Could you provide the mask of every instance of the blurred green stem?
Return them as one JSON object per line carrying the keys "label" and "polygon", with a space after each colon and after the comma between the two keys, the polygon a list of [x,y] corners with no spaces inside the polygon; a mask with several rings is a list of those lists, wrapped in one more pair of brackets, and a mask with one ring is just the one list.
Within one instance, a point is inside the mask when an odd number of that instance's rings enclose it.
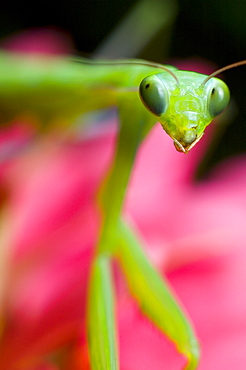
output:
{"label": "blurred green stem", "polygon": [[138,57],[160,61],[166,58],[167,59],[171,36],[171,30],[176,17],[178,8],[176,0],[141,0],[136,2],[125,16],[94,52],[93,55],[94,58],[110,58],[114,59],[121,58],[127,58]]}

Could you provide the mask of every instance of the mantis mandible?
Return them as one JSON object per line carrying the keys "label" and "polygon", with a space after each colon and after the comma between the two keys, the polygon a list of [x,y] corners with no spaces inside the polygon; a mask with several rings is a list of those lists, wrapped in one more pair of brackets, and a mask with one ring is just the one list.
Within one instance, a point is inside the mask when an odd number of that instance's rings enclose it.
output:
{"label": "mantis mandible", "polygon": [[28,56],[2,52],[0,56],[0,123],[5,124],[20,117],[31,120],[37,120],[46,126],[59,122],[69,124],[84,113],[117,105],[119,120],[119,131],[115,157],[110,171],[98,193],[98,205],[101,209],[102,223],[91,271],[88,301],[88,332],[91,369],[98,370],[119,369],[114,310],[115,295],[111,270],[111,261],[113,257],[119,261],[131,291],[143,311],[175,344],[177,348],[188,360],[185,370],[196,369],[199,359],[199,347],[191,324],[174,297],[167,284],[150,263],[141,248],[138,236],[130,227],[121,214],[125,193],[135,156],[141,142],[155,123],[159,121],[179,152],[188,153],[201,138],[207,125],[226,108],[229,102],[229,90],[226,84],[215,76],[222,71],[245,64],[245,60],[220,69],[209,76],[141,60],[103,61],[99,62],[82,59],[73,60],[64,57]]}

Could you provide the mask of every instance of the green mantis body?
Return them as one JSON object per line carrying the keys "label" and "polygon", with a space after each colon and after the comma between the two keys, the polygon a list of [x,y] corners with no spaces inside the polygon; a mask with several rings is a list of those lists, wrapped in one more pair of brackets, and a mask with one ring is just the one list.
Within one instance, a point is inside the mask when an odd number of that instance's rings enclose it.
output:
{"label": "green mantis body", "polygon": [[203,134],[205,128],[229,103],[229,90],[221,80],[192,72],[182,71],[170,66],[162,66],[139,60],[112,62],[91,62],[82,59],[72,62],[69,58],[15,55],[2,52],[0,56],[0,123],[5,124],[19,117],[30,119],[38,119],[41,124],[48,124],[64,122],[68,125],[83,114],[95,110],[114,106],[118,107],[119,123],[119,132],[115,156],[110,172],[99,192],[99,202],[102,218],[101,228],[91,273],[88,303],[88,335],[92,370],[119,369],[114,312],[114,290],[110,267],[112,258],[117,258],[122,268],[131,292],[146,315],[174,342],[178,349],[188,360],[186,368],[191,370],[197,368],[199,349],[192,327],[170,291],[168,285],[150,263],[139,246],[139,239],[123,218],[121,214],[125,193],[135,156],[141,142],[153,125],[159,121],[167,133],[173,140],[177,150],[186,153],[197,143]]}
{"label": "green mantis body", "polygon": [[[117,106],[119,100],[124,100],[124,96],[136,98],[140,88],[140,96],[147,109],[154,114],[154,121],[158,120],[168,134],[174,141],[177,150],[187,152],[202,136],[205,128],[215,116],[219,114],[227,105],[229,101],[229,91],[226,85],[220,80],[212,77],[205,85],[203,82],[207,76],[192,72],[178,70],[174,67],[166,66],[167,70],[163,70],[156,65],[147,64],[148,62],[135,60],[111,62],[90,62],[82,59],[77,63],[72,64],[65,60],[58,58],[26,58],[19,56],[13,56],[2,53],[0,57],[1,72],[0,81],[1,105],[2,117],[7,118],[10,113],[17,115],[20,111],[37,112],[47,120],[59,112],[63,119],[69,116],[83,113],[87,111],[113,106]],[[177,79],[168,72],[173,71]],[[137,99],[137,105],[141,104],[140,99]],[[146,111],[146,116],[150,115]]]}

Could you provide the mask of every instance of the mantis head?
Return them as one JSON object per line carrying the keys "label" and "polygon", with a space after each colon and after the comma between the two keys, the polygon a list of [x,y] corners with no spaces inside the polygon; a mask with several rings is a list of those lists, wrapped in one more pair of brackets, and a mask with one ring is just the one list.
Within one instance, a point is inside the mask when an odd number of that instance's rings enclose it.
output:
{"label": "mantis head", "polygon": [[201,138],[207,125],[227,107],[230,99],[230,93],[226,84],[222,80],[213,77],[223,71],[246,63],[246,61],[242,61],[225,67],[220,69],[208,76],[193,72],[177,70],[174,72],[164,67],[164,72],[148,76],[141,82],[139,90],[140,97],[143,103],[148,110],[155,115],[168,135],[173,139],[176,149],[180,152],[187,153]]}

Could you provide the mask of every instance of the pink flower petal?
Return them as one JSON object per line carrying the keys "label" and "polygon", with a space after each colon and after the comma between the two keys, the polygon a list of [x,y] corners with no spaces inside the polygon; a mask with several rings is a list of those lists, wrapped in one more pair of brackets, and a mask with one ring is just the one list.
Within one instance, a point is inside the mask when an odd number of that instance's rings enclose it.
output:
{"label": "pink flower petal", "polygon": [[[161,128],[156,126],[151,133],[142,147],[137,159],[136,168],[132,178],[126,205],[126,211],[138,226],[151,247],[151,252],[157,264],[175,265],[216,253],[221,253],[229,248],[234,248],[241,245],[242,240],[246,237],[244,222],[246,215],[246,161],[243,157],[237,166],[237,160],[232,162],[226,175],[225,167],[220,176],[212,176],[209,180],[198,183],[193,182],[193,174],[201,149],[196,147],[186,156],[174,151],[167,137],[163,136]],[[235,166],[241,167],[236,171]]]}
{"label": "pink flower petal", "polygon": [[5,38],[5,40],[1,42],[1,47],[7,50],[16,52],[35,53],[41,53],[53,55],[56,55],[73,53],[74,49],[71,39],[68,34],[61,30],[57,30],[53,28],[33,28],[19,32],[15,35],[13,35],[9,38]]}

